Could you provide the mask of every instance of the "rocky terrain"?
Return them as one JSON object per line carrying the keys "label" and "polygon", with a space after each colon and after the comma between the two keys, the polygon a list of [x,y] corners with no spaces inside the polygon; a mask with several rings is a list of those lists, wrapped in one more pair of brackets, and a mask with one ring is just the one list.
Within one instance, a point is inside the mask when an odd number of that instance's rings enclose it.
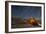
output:
{"label": "rocky terrain", "polygon": [[24,19],[20,17],[12,17],[12,25],[11,23],[13,29],[14,28],[23,28],[34,27],[41,27],[41,23],[40,19],[34,18],[35,17],[30,17],[26,19]]}

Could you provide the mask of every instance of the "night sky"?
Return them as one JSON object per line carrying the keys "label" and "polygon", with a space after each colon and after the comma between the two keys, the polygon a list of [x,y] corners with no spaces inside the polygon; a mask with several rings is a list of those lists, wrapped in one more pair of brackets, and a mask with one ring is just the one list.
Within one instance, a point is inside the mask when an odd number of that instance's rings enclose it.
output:
{"label": "night sky", "polygon": [[11,6],[12,16],[20,16],[24,18],[25,19],[32,16],[35,17],[40,18],[41,16],[41,7],[31,6],[19,6],[13,5]]}

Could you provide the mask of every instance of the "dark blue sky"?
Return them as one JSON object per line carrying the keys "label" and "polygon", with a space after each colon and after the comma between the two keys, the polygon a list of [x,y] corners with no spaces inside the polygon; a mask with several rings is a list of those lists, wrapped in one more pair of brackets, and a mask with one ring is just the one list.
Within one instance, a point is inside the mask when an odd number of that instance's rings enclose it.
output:
{"label": "dark blue sky", "polygon": [[35,17],[40,18],[41,16],[41,7],[29,6],[19,6],[13,5],[11,6],[12,10],[11,8],[12,14],[12,16],[20,16],[24,18],[27,18],[32,16]]}

